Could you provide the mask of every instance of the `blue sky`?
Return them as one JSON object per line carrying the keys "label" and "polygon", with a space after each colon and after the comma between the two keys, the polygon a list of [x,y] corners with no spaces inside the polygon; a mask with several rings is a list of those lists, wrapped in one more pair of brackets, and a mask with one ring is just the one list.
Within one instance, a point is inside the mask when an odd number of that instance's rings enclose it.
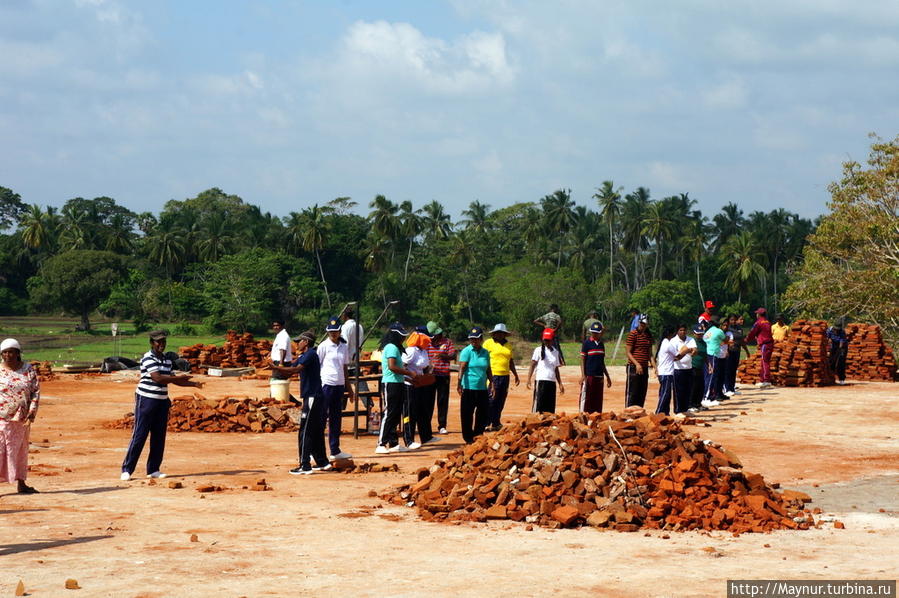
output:
{"label": "blue sky", "polygon": [[474,199],[498,208],[570,187],[576,203],[596,206],[590,195],[608,178],[627,192],[642,184],[657,198],[688,191],[708,216],[732,200],[748,211],[784,207],[811,218],[826,211],[827,184],[839,177],[842,161],[867,159],[870,131],[891,139],[899,130],[899,2],[814,0],[737,2],[547,1],[504,2],[500,0],[295,2],[60,0],[1,0],[0,19],[0,185],[14,189],[29,203],[60,206],[69,198],[108,195],[135,211],[159,211],[166,200],[188,198],[214,185],[280,215],[346,195],[365,206],[377,194],[422,205],[436,198],[455,216]]}

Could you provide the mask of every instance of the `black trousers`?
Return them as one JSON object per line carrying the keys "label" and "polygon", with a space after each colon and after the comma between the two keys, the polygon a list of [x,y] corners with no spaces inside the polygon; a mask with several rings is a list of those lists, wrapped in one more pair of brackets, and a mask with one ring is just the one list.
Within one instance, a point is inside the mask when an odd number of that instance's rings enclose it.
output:
{"label": "black trousers", "polygon": [[422,444],[430,440],[433,436],[431,422],[433,414],[434,400],[433,385],[417,388],[410,385],[405,385],[406,395],[403,414],[403,432],[405,444],[410,445],[414,440],[416,429],[418,432],[420,441]]}
{"label": "black trousers", "polygon": [[687,411],[691,404],[693,380],[693,369],[674,369],[674,409],[675,413],[682,413]]}
{"label": "black trousers", "polygon": [[628,363],[626,367],[627,374],[626,387],[626,407],[635,406],[644,407],[648,384],[648,366],[643,366],[643,374],[636,373],[636,368],[632,363]]}
{"label": "black trousers", "polygon": [[438,429],[443,428],[447,428],[447,422],[450,391],[450,376],[435,376],[436,381],[434,387],[436,397],[437,413]]}
{"label": "black trousers", "polygon": [[539,380],[535,382],[534,393],[534,398],[532,407],[533,413],[540,413],[545,412],[554,414],[556,406],[556,382],[552,381]]}
{"label": "black trousers", "polygon": [[704,391],[704,387],[705,365],[699,367],[695,367],[690,370],[692,376],[690,398],[689,404],[690,408],[700,409]]}
{"label": "black trousers", "polygon": [[668,415],[670,412],[670,404],[674,389],[674,374],[669,375],[663,375],[659,376],[659,397],[657,407],[655,413]]}
{"label": "black trousers", "polygon": [[469,444],[473,442],[475,437],[480,435],[484,432],[488,418],[489,404],[488,390],[477,390],[463,389],[460,402],[461,422],[462,435],[465,442]]}
{"label": "black trousers", "polygon": [[832,351],[829,357],[830,363],[830,367],[839,381],[844,381],[846,377],[846,353],[839,349]]}
{"label": "black trousers", "polygon": [[491,380],[490,392],[490,415],[488,424],[497,428],[501,426],[501,417],[509,390],[510,380],[510,375],[493,376]]}
{"label": "black trousers", "polygon": [[740,351],[728,351],[728,359],[726,372],[723,386],[727,391],[731,392],[735,391],[736,378],[740,360]]}
{"label": "black trousers", "polygon": [[150,447],[147,462],[147,475],[159,471],[164,453],[168,416],[171,405],[170,399],[154,399],[135,394],[135,418],[133,432],[122,467],[122,472],[134,473],[148,435],[150,439]]}
{"label": "black trousers", "polygon": [[382,416],[379,438],[379,444],[390,448],[398,444],[397,427],[400,423],[403,411],[403,407],[405,400],[405,385],[402,383],[386,383],[384,386],[385,398],[385,409],[386,413]]}
{"label": "black trousers", "polygon": [[326,402],[324,396],[320,394],[316,396],[303,398],[303,403],[301,424],[298,434],[298,443],[300,468],[310,469],[313,458],[317,467],[323,467],[327,465],[328,461],[325,449],[325,442],[324,438]]}

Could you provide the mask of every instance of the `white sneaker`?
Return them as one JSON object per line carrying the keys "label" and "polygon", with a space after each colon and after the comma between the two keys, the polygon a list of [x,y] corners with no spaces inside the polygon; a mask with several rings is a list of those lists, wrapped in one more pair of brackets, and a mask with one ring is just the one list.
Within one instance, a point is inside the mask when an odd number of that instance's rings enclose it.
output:
{"label": "white sneaker", "polygon": [[740,391],[735,389],[731,392],[731,396],[735,395],[739,395],[741,394]]}
{"label": "white sneaker", "polygon": [[698,413],[699,411],[699,409],[690,407],[687,411],[689,413]]}
{"label": "white sneaker", "polygon": [[409,445],[407,446],[408,450],[415,450],[421,448],[421,443],[419,442],[413,442]]}
{"label": "white sneaker", "polygon": [[131,475],[129,472],[123,471],[120,476],[120,480],[123,481],[130,481],[131,479]]}
{"label": "white sneaker", "polygon": [[843,380],[837,380],[836,383],[837,385],[841,385],[841,386],[846,384],[847,383]]}
{"label": "white sneaker", "polygon": [[725,391],[721,394],[723,394],[728,397],[730,397],[734,395],[736,393],[729,391]]}
{"label": "white sneaker", "polygon": [[343,451],[340,452],[340,453],[332,455],[329,458],[330,461],[334,461],[344,459],[351,459],[352,455]]}
{"label": "white sneaker", "polygon": [[383,445],[378,445],[374,452],[377,454],[386,454],[390,452],[389,448]]}
{"label": "white sneaker", "polygon": [[445,428],[440,428],[439,430],[439,434],[444,435],[448,434],[447,429]]}
{"label": "white sneaker", "polygon": [[756,384],[755,382],[755,386],[759,388],[763,388],[765,384],[766,383],[761,382],[757,382]]}
{"label": "white sneaker", "polygon": [[314,466],[313,465],[312,470],[317,471],[330,471],[334,467],[329,463],[323,466]]}
{"label": "white sneaker", "polygon": [[147,475],[147,478],[159,479],[167,477],[166,474],[159,471],[157,471]]}
{"label": "white sneaker", "polygon": [[389,453],[406,452],[410,449],[406,447],[399,444],[398,444],[393,447],[389,448],[388,451]]}
{"label": "white sneaker", "polygon": [[426,444],[440,443],[441,439],[435,436],[432,436],[429,440],[424,443]]}
{"label": "white sneaker", "polygon": [[707,408],[720,405],[719,401],[714,401],[706,399],[701,400],[701,406]]}

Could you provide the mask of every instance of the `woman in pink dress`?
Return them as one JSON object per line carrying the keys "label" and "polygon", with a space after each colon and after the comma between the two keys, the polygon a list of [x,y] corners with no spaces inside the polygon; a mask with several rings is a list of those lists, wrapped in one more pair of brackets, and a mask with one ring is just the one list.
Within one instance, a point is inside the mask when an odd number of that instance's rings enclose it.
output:
{"label": "woman in pink dress", "polygon": [[32,494],[38,491],[24,483],[27,477],[29,437],[30,427],[36,416],[40,395],[39,381],[36,373],[30,364],[22,361],[20,344],[14,339],[9,338],[0,343],[0,404],[0,481],[10,483],[16,481],[19,494]]}

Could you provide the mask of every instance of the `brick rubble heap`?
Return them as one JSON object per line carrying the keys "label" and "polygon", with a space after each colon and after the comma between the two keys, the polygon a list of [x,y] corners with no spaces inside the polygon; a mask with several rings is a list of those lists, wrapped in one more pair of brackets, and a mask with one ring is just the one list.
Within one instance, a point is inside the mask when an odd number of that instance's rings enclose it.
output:
{"label": "brick rubble heap", "polygon": [[268,339],[255,341],[251,333],[239,333],[230,329],[226,334],[226,341],[221,347],[211,344],[206,345],[198,344],[179,348],[179,355],[189,362],[193,371],[198,371],[204,367],[230,368],[241,367],[267,367],[272,344]]}
{"label": "brick rubble heap", "polygon": [[[246,432],[263,433],[279,431],[296,431],[300,409],[291,403],[280,403],[271,398],[254,399],[242,398],[208,399],[197,393],[191,397],[173,397],[167,429],[172,432],[189,431],[212,432]],[[106,427],[116,429],[131,429],[134,424],[134,413],[128,413],[123,418],[108,423]]]}
{"label": "brick rubble heap", "polygon": [[729,452],[685,433],[677,422],[663,415],[646,415],[642,409],[629,408],[621,417],[613,413],[574,415],[535,414],[496,433],[479,437],[474,443],[452,453],[429,469],[419,470],[419,482],[390,491],[384,498],[398,504],[414,505],[423,519],[439,521],[484,521],[490,519],[523,521],[549,527],[574,527],[583,525],[627,531],[642,529],[691,530],[726,530],[735,534],[786,529],[807,529],[814,521],[802,505],[811,499],[801,492],[776,492],[760,475],[743,471],[739,460]]}

